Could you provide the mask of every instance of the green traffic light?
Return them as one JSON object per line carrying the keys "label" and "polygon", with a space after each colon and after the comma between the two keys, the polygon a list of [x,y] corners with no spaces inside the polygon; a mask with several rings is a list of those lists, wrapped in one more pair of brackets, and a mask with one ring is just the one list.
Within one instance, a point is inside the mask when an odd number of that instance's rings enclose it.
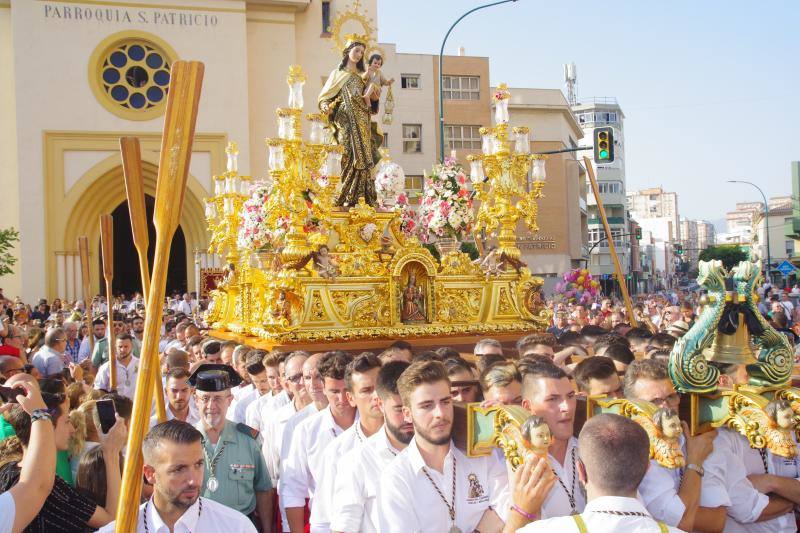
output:
{"label": "green traffic light", "polygon": [[607,150],[601,150],[599,154],[600,158],[603,159],[607,159],[609,154]]}

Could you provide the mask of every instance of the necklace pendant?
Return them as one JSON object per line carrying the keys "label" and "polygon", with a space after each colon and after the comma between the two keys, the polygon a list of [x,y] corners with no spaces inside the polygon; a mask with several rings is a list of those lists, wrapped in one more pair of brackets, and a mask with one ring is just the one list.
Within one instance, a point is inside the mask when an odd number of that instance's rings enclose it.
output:
{"label": "necklace pendant", "polygon": [[218,480],[214,476],[210,477],[207,483],[207,487],[209,491],[213,493],[216,492],[219,486]]}
{"label": "necklace pendant", "polygon": [[452,525],[448,531],[448,533],[462,533],[462,531],[456,525]]}

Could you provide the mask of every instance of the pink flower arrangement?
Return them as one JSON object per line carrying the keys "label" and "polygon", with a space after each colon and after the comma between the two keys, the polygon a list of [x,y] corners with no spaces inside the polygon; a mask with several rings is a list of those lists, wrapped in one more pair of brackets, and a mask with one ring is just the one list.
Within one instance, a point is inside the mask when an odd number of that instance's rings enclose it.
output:
{"label": "pink flower arrangement", "polygon": [[269,228],[267,224],[268,206],[271,196],[271,186],[261,184],[252,187],[250,197],[242,205],[237,243],[238,247],[254,250],[259,250],[271,249],[279,246],[288,229],[288,218],[279,219],[275,228]]}
{"label": "pink flower arrangement", "polygon": [[555,287],[555,295],[559,296],[569,302],[585,304],[591,303],[597,296],[599,292],[599,283],[593,279],[591,273],[586,269],[577,268],[563,274],[562,280],[557,283]]}
{"label": "pink flower arrangement", "polygon": [[453,237],[460,241],[470,233],[474,219],[473,204],[474,193],[467,188],[468,179],[462,166],[453,158],[445,158],[444,164],[434,166],[432,173],[426,179],[420,205],[420,223],[426,230],[420,234],[420,239],[426,242],[440,238]]}
{"label": "pink flower arrangement", "polygon": [[400,211],[400,229],[406,237],[420,236],[420,231],[419,218],[417,212],[410,206],[408,198],[405,193],[402,193],[397,196],[396,210],[398,207]]}

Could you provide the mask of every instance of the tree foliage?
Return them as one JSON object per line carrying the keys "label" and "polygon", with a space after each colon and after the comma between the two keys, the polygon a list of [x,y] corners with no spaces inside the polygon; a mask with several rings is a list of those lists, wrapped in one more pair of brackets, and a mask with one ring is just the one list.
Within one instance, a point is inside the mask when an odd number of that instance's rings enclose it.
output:
{"label": "tree foliage", "polygon": [[749,259],[749,254],[738,245],[716,245],[708,247],[700,252],[699,259],[704,261],[717,260],[721,260],[726,269],[730,269],[735,266],[741,261],[745,261]]}
{"label": "tree foliage", "polygon": [[17,258],[12,253],[15,243],[19,241],[19,232],[13,228],[0,229],[0,276],[11,274],[13,273],[12,267],[17,262]]}

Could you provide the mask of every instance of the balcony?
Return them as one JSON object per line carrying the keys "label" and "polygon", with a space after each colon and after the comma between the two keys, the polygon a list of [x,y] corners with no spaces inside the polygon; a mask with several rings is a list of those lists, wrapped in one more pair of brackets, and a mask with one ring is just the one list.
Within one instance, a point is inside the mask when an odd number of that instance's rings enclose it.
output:
{"label": "balcony", "polygon": [[[625,217],[616,217],[612,216],[607,218],[609,225],[625,225]],[[589,225],[601,225],[602,223],[600,217],[591,217],[587,220]]]}

